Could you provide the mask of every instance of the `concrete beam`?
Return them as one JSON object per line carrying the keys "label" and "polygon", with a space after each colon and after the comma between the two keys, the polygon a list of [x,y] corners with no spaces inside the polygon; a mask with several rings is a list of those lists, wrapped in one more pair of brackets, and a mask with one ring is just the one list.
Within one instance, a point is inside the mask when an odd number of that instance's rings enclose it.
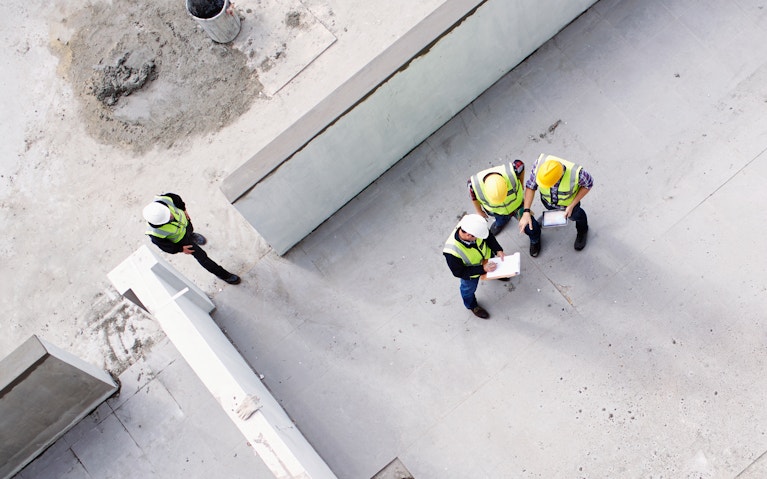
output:
{"label": "concrete beam", "polygon": [[229,417],[277,479],[335,479],[333,473],[308,442],[259,378],[217,326],[208,313],[214,309],[212,302],[195,286],[169,264],[143,245],[108,275],[119,292],[125,294],[130,291],[159,323],[171,341]]}

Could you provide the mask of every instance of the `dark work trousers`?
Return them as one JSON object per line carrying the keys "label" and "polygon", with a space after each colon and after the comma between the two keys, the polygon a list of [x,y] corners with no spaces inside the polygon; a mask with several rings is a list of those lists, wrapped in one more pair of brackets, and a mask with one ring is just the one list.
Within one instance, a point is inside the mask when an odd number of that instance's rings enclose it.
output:
{"label": "dark work trousers", "polygon": [[199,263],[205,269],[219,278],[224,280],[233,275],[207,256],[207,253],[198,245],[194,243],[192,234],[194,230],[194,228],[191,222],[189,222],[186,233],[180,242],[182,246],[188,245],[193,247],[193,256]]}
{"label": "dark work trousers", "polygon": [[224,280],[233,275],[224,268],[208,257],[207,253],[198,245],[191,243],[188,244],[193,247],[193,252],[192,254],[202,267],[219,278]]}
{"label": "dark work trousers", "polygon": [[194,226],[191,221],[190,221],[186,228],[186,233],[180,242],[182,246],[190,246],[195,250],[191,253],[201,266],[217,276],[220,279],[225,279],[233,275],[229,271],[225,270],[221,265],[210,259],[204,249],[194,243],[192,232],[194,234]]}

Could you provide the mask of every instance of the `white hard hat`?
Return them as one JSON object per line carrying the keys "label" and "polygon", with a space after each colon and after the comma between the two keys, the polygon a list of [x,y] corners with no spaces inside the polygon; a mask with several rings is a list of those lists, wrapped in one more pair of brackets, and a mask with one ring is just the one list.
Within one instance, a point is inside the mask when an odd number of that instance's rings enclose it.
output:
{"label": "white hard hat", "polygon": [[143,212],[143,217],[148,223],[156,225],[162,225],[169,222],[170,218],[170,211],[166,205],[158,202],[152,202],[144,207]]}
{"label": "white hard hat", "polygon": [[463,231],[481,239],[487,239],[489,232],[487,222],[485,218],[477,214],[466,214],[460,221],[458,225]]}

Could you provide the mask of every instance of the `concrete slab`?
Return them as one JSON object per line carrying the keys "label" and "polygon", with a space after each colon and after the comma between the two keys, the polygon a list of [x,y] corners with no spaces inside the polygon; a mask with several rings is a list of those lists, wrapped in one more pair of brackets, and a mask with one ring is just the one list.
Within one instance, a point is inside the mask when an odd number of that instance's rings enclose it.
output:
{"label": "concrete slab", "polygon": [[335,37],[303,3],[297,0],[289,2],[278,2],[274,0],[264,0],[253,1],[245,0],[237,2],[237,10],[243,18],[241,32],[232,43],[234,47],[246,53],[249,65],[257,74],[266,95],[273,96],[331,45],[336,41]]}
{"label": "concrete slab", "polygon": [[[216,319],[340,478],[370,477],[398,456],[415,478],[516,477],[762,477],[767,447],[763,401],[765,278],[761,226],[753,217],[760,207],[755,193],[767,177],[766,71],[767,13],[759,1],[602,0],[516,68],[282,258],[258,248],[258,258],[241,262],[244,283],[216,294]],[[572,250],[573,228],[544,232],[545,248],[538,259],[526,257],[526,239],[511,226],[499,238],[506,249],[523,251],[522,275],[508,285],[482,284],[477,295],[493,316],[483,323],[464,310],[440,252],[443,241],[459,217],[471,208],[464,185],[469,175],[503,158],[521,158],[528,163],[543,151],[581,162],[596,176],[595,188],[584,201],[592,228],[588,248],[577,254]],[[34,462],[20,477],[119,477],[126,461],[144,476],[159,469],[107,409],[89,430],[80,430],[75,442],[49,449],[51,474]],[[222,165],[201,167],[211,179],[234,167],[302,111],[299,105],[321,96],[319,91],[298,95],[319,84],[311,74],[291,81],[296,90],[246,117],[216,140],[194,142],[188,162],[205,165],[220,142],[247,135]],[[368,28],[379,24],[373,4],[304,2],[339,40],[308,71],[327,74],[327,89],[341,82],[348,51],[337,47],[348,42],[374,50],[388,39]],[[120,404],[134,408],[131,417],[153,417],[138,404],[143,390],[159,380],[187,417],[171,428],[201,460],[184,474],[203,476],[222,464],[208,457],[190,424],[214,425],[207,409],[201,418],[187,391],[200,391],[176,362],[147,383],[137,378],[145,364],[133,371],[137,393]],[[203,225],[216,226],[224,209],[220,197],[208,207],[197,198]],[[222,215],[235,231],[230,248],[252,248],[252,239],[233,218]],[[403,26],[433,4],[391,9],[404,15]],[[245,461],[247,445],[216,452]],[[146,159],[145,174],[167,179],[167,173]],[[340,25],[351,18],[371,20],[345,32]],[[160,186],[159,182],[126,192],[128,198]],[[217,292],[194,267],[182,268]],[[212,191],[181,175],[196,192]],[[64,275],[57,261],[48,270]]]}
{"label": "concrete slab", "polygon": [[[222,292],[217,320],[231,335],[339,477],[368,477],[398,456],[416,477],[736,477],[765,450],[758,387],[764,359],[759,311],[765,307],[758,231],[749,234],[742,223],[764,173],[764,55],[742,45],[728,62],[721,59],[730,35],[752,42],[765,34],[754,6],[716,5],[716,15],[684,2],[600,2],[464,110],[282,259],[269,255],[247,275],[256,285],[253,298],[232,289]],[[491,321],[481,322],[465,311],[439,251],[450,228],[470,206],[465,189],[466,177],[502,157],[518,157],[530,163],[542,150],[581,162],[596,178],[596,187],[584,201],[592,227],[589,246],[581,254],[572,251],[573,227],[544,231],[544,252],[535,260],[526,255],[527,240],[512,227],[499,236],[503,246],[523,252],[523,274],[509,285],[481,284],[477,297],[491,311]],[[701,37],[718,14],[724,31]],[[257,311],[245,320],[238,311]],[[249,328],[260,332],[239,336]]]}

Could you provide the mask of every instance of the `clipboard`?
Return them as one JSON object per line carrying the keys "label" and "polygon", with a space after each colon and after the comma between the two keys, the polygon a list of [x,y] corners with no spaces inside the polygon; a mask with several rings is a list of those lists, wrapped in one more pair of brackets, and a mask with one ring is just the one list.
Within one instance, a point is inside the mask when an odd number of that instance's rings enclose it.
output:
{"label": "clipboard", "polygon": [[542,218],[540,222],[542,227],[545,228],[565,226],[567,223],[567,219],[565,216],[565,210],[544,210],[543,213]]}
{"label": "clipboard", "polygon": [[487,261],[495,263],[499,266],[492,272],[486,272],[486,279],[494,279],[511,277],[519,275],[521,271],[520,258],[520,252],[509,255],[505,255],[503,261],[497,257],[491,258]]}

